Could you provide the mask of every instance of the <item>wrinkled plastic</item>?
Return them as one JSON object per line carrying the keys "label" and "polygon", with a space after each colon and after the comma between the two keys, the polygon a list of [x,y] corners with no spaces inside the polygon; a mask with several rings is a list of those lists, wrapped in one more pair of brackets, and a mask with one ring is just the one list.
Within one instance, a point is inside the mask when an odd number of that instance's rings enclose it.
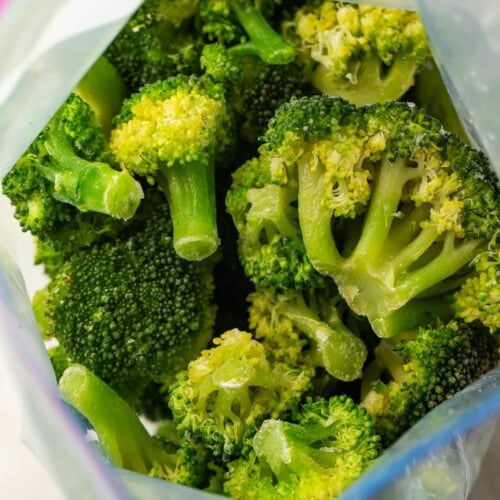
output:
{"label": "wrinkled plastic", "polygon": [[[16,33],[15,51],[0,65],[0,179],[29,143],[132,12],[139,0],[104,1],[88,0],[46,1],[44,9],[28,8],[40,4],[34,0],[17,0],[16,4],[0,2],[0,50],[4,51],[5,43],[11,43],[4,22],[10,16],[10,33]],[[201,499],[212,495],[111,467],[85,439],[85,430],[75,416],[60,402],[53,373],[34,319],[22,275],[4,250],[0,248],[0,348],[6,352],[25,404],[23,439],[55,478],[67,497],[73,499],[163,498]],[[500,369],[496,369],[475,384],[431,412],[385,453],[341,498],[348,499],[414,499],[435,498],[452,500],[465,497],[472,487],[491,434],[493,424],[500,414]],[[454,40],[465,40],[463,20],[439,32],[439,19],[449,20],[450,12],[457,13],[466,3],[472,8],[470,0],[421,0],[422,13],[438,61],[452,61],[444,72],[453,95],[460,91],[461,100],[458,106],[473,137],[482,138],[487,116],[494,117],[489,126],[499,138],[498,112],[493,105],[500,105],[500,98],[491,102],[476,86],[464,90],[460,82],[471,75],[456,76],[461,64],[452,58],[451,46]],[[490,92],[499,92],[500,85],[493,86],[489,80],[500,65],[489,60],[487,68],[484,55],[494,55],[496,49],[492,45],[482,54],[473,51],[486,40],[479,38],[477,28],[467,42],[455,45],[467,51],[469,68],[485,70],[477,73],[490,87]],[[18,238],[15,230],[0,226],[0,242],[13,248]],[[369,3],[409,7],[412,0],[376,0]],[[494,8],[497,0],[475,0],[474,11],[481,10],[480,5]],[[494,141],[479,143],[496,159]],[[21,23],[26,11],[30,13],[31,30]],[[477,103],[471,98],[479,90],[483,101]],[[32,276],[28,263],[22,269],[26,276]],[[484,21],[494,12],[483,10]]]}

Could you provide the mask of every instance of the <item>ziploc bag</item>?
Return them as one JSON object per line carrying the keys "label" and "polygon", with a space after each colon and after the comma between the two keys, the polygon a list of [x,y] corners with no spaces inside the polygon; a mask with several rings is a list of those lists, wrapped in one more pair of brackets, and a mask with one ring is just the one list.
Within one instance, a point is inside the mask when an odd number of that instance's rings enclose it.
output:
{"label": "ziploc bag", "polygon": [[[52,0],[45,2],[42,13],[37,0],[0,1],[0,49],[12,45],[12,53],[0,62],[0,179],[24,150],[94,60],[98,56],[138,5],[139,0],[101,1],[89,0]],[[23,440],[52,474],[69,499],[169,498],[202,499],[212,495],[112,467],[86,439],[86,428],[59,399],[55,380],[31,308],[22,275],[5,251],[0,248],[0,348],[6,352],[24,402]],[[472,487],[496,419],[500,414],[500,369],[497,368],[477,382],[431,412],[397,442],[353,485],[341,497],[345,499],[417,499],[428,498],[451,499],[464,498]],[[459,111],[467,110],[469,116],[482,115],[473,124],[466,120],[471,135],[475,126],[480,130],[484,110],[496,119],[493,102],[483,108],[469,106],[465,93]],[[11,243],[15,236],[0,226],[0,245]],[[423,11],[427,19],[431,3],[443,6],[452,0],[426,0]],[[411,0],[380,0],[380,4],[410,6]],[[495,151],[483,144],[494,161]],[[30,20],[29,30],[23,22],[28,16]],[[467,0],[453,0],[454,7]],[[439,60],[440,46],[433,49]],[[487,0],[474,3],[476,9]],[[454,43],[443,34],[446,44]],[[450,70],[449,81],[454,81]],[[431,42],[434,33],[430,27]]]}

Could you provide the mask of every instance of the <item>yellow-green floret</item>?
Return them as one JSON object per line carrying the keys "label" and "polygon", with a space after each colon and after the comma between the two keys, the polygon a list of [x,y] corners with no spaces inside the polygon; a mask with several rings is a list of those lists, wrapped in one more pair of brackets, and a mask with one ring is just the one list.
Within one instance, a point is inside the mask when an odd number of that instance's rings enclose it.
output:
{"label": "yellow-green floret", "polygon": [[264,499],[269,500],[278,498],[304,500],[326,500],[336,497],[363,473],[366,468],[378,457],[381,449],[381,439],[375,432],[373,422],[364,409],[360,408],[347,396],[335,396],[329,399],[309,400],[294,411],[290,421],[272,420],[265,420],[253,439],[253,451],[249,456],[230,463],[224,487],[226,493],[237,499]]}
{"label": "yellow-green floret", "polygon": [[215,347],[204,351],[200,357],[189,364],[188,369],[177,376],[177,383],[170,389],[169,403],[179,434],[192,436],[211,450],[214,455],[220,457],[225,461],[238,455],[249,446],[249,440],[264,418],[278,418],[292,407],[309,387],[309,375],[285,363],[272,363],[267,359],[264,346],[247,333],[235,329],[224,333],[221,337],[214,340]]}
{"label": "yellow-green floret", "polygon": [[357,105],[395,100],[402,96],[414,83],[414,75],[429,56],[429,52],[425,32],[417,14],[401,10],[339,2],[313,0],[308,2],[296,12],[294,20],[284,23],[284,31],[297,47],[302,61],[308,66],[312,81],[319,90],[325,93],[342,97]]}
{"label": "yellow-green floret", "polygon": [[500,269],[500,248],[498,244],[500,237],[500,232],[489,243],[488,248],[476,256],[472,264],[474,271],[455,295],[455,309],[456,315],[468,323],[474,323],[479,325],[483,325],[487,328],[494,334],[500,332],[500,285],[499,281]]}
{"label": "yellow-green floret", "polygon": [[169,202],[174,228],[174,246],[179,255],[190,260],[200,260],[212,254],[218,246],[215,203],[214,169],[216,164],[222,161],[234,142],[233,118],[225,99],[223,86],[206,79],[179,76],[158,83],[145,86],[141,91],[125,101],[120,114],[115,120],[116,126],[111,135],[110,146],[121,167],[138,175],[145,176],[151,181],[156,178],[164,188]]}
{"label": "yellow-green floret", "polygon": [[355,313],[367,317],[378,336],[388,337],[406,329],[418,326],[434,315],[447,319],[451,308],[443,297],[458,288],[461,275],[467,272],[469,263],[500,228],[499,186],[484,154],[467,147],[453,134],[446,133],[439,123],[411,105],[400,103],[380,104],[357,108],[338,98],[319,96],[293,101],[279,109],[265,136],[260,158],[256,162],[266,162],[274,173],[279,172],[280,186],[290,195],[292,188],[297,193],[294,203],[289,203],[298,213],[298,223],[294,225],[295,237],[304,244],[308,260],[319,273],[333,278],[346,302]]}
{"label": "yellow-green floret", "polygon": [[344,325],[341,312],[342,301],[334,286],[330,285],[328,289],[303,291],[289,290],[281,292],[273,288],[259,289],[250,295],[249,320],[250,329],[255,330],[256,338],[260,340],[268,352],[268,356],[277,361],[281,361],[313,373],[317,367],[324,368],[331,375],[339,380],[350,381],[360,378],[367,353],[366,345]]}
{"label": "yellow-green floret", "polygon": [[452,320],[447,324],[440,323],[432,327],[422,328],[415,332],[407,332],[393,342],[383,340],[375,352],[376,358],[372,365],[366,370],[363,382],[362,404],[375,419],[377,432],[383,437],[385,445],[389,445],[406,430],[413,425],[426,413],[443,401],[451,397],[491,369],[495,367],[499,359],[498,344],[494,337],[482,330],[475,331],[461,321]]}
{"label": "yellow-green floret", "polygon": [[137,224],[119,235],[114,241],[94,245],[73,254],[49,284],[42,300],[35,304],[38,318],[45,318],[44,336],[56,337],[70,359],[87,367],[132,403],[136,403],[143,389],[152,381],[162,382],[187,366],[189,360],[198,354],[209,341],[214,317],[213,307],[210,303],[212,292],[211,270],[208,265],[188,262],[177,256],[172,245],[172,227],[166,202],[160,194],[151,189]]}

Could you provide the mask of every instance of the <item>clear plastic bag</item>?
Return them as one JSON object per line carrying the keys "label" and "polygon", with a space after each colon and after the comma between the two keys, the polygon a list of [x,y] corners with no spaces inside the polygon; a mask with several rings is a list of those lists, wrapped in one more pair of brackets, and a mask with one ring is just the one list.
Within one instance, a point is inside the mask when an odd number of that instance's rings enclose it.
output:
{"label": "clear plastic bag", "polygon": [[[85,431],[72,413],[59,399],[55,379],[35,322],[22,275],[1,245],[13,242],[14,236],[3,225],[0,229],[0,348],[6,352],[24,402],[23,439],[56,479],[69,499],[169,498],[198,499],[210,496],[202,492],[111,467],[85,439]],[[33,0],[20,0],[5,7],[0,1],[0,51],[8,41],[6,25],[16,36],[16,42],[32,48],[24,53],[18,64],[12,56],[0,66],[0,179],[10,167],[137,6],[138,0],[105,1],[85,0],[49,1],[45,11],[40,13],[39,3]],[[422,499],[426,498],[455,499],[466,497],[474,482],[494,425],[500,414],[500,367],[431,412],[382,455],[378,462],[341,496],[345,499]],[[422,12],[438,61],[448,61],[444,71],[454,97],[460,96],[458,107],[472,136],[486,140],[478,143],[489,153],[493,163],[500,166],[500,145],[493,140],[500,135],[500,122],[494,106],[500,106],[500,83],[492,87],[495,69],[500,67],[500,47],[493,44],[497,34],[487,30],[488,17],[500,16],[500,7],[495,0],[468,1],[464,0],[422,1]],[[440,30],[439,26],[448,18],[451,7],[455,13],[467,8],[482,11],[480,23],[484,23],[484,36],[491,36],[491,43],[480,58],[476,52],[485,40],[480,38],[476,28],[468,43],[459,45],[474,61],[467,61],[471,68],[482,68],[480,81],[490,86],[490,90],[462,87],[467,75],[460,76],[460,63],[450,55],[454,40],[465,37],[460,23]],[[371,3],[409,7],[411,0],[379,0]],[[31,31],[18,26],[28,11],[32,17]],[[482,91],[483,101],[474,102],[474,92]],[[496,56],[496,67],[487,57]]]}

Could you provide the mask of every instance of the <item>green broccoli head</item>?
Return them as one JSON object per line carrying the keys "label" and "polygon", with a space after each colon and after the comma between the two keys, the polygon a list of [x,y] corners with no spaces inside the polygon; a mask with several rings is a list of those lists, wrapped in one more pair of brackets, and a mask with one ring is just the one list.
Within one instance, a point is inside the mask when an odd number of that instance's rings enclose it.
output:
{"label": "green broccoli head", "polygon": [[420,329],[415,332],[406,332],[393,343],[384,340],[375,350],[376,359],[366,371],[363,379],[362,404],[375,419],[377,431],[383,438],[386,445],[390,444],[406,430],[413,425],[426,413],[443,401],[451,397],[491,369],[495,367],[499,358],[498,345],[494,337],[481,330],[475,331],[462,322],[453,319],[447,324],[439,323],[435,326]]}
{"label": "green broccoli head", "polygon": [[340,96],[357,105],[362,105],[395,100],[402,96],[414,83],[414,75],[430,55],[423,26],[415,13],[400,10],[338,2],[313,0],[308,2],[296,12],[294,20],[284,23],[284,31],[288,39],[296,45],[302,61],[308,68],[313,84],[321,91],[330,95]]}
{"label": "green broccoli head", "polygon": [[233,182],[226,198],[226,208],[232,217],[239,234],[238,244],[240,257],[245,273],[257,287],[274,287],[299,289],[318,288],[326,286],[326,279],[315,270],[308,259],[301,237],[296,203],[298,194],[296,181],[288,176],[288,172],[278,164],[278,169],[269,156],[264,154],[259,158],[251,159],[240,167],[233,175]]}
{"label": "green broccoli head", "polygon": [[45,330],[46,335],[56,337],[72,361],[85,365],[129,401],[135,404],[143,389],[152,381],[162,382],[187,366],[189,360],[198,354],[210,339],[214,315],[213,307],[210,303],[212,292],[212,278],[209,266],[187,262],[177,256],[172,245],[172,227],[167,206],[160,193],[153,192],[148,199],[137,225],[120,235],[113,241],[97,244],[74,253],[61,269],[49,285],[43,302],[42,313],[49,322]]}
{"label": "green broccoli head", "polygon": [[249,324],[268,351],[270,356],[277,361],[283,361],[304,370],[314,370],[319,367],[325,368],[328,373],[339,380],[350,381],[360,378],[367,353],[366,345],[344,325],[341,315],[341,300],[334,287],[330,285],[330,289],[304,291],[288,290],[281,292],[271,288],[258,290],[250,295]]}
{"label": "green broccoli head", "polygon": [[136,91],[146,84],[156,82],[178,74],[195,74],[200,73],[199,59],[203,44],[201,32],[196,28],[195,17],[198,11],[197,1],[189,0],[146,0],[113,41],[106,51],[105,55],[115,66],[130,89]]}
{"label": "green broccoli head", "polygon": [[250,438],[264,418],[273,417],[277,418],[292,407],[309,387],[309,378],[306,374],[283,363],[271,364],[267,358],[264,347],[249,334],[235,329],[224,333],[221,337],[214,340],[215,347],[203,352],[201,356],[189,364],[188,370],[180,373],[177,377],[177,382],[170,388],[169,403],[179,434],[191,435],[211,450],[214,455],[226,461],[248,447]]}
{"label": "green broccoli head", "polygon": [[15,215],[24,231],[30,231],[38,240],[36,262],[45,264],[49,274],[53,274],[66,258],[79,249],[103,238],[113,237],[128,224],[123,221],[133,216],[143,196],[143,189],[128,173],[115,170],[104,132],[92,108],[78,96],[72,94],[67,100],[8,174],[3,179],[2,190],[10,199],[15,208]]}
{"label": "green broccoli head", "polygon": [[234,130],[232,113],[225,99],[223,86],[206,79],[178,76],[161,82],[145,86],[141,91],[125,101],[120,115],[115,118],[116,126],[111,135],[110,146],[119,164],[125,169],[149,179],[158,178],[164,186],[171,210],[174,229],[174,246],[179,255],[190,260],[200,260],[209,256],[217,249],[218,241],[216,222],[214,174],[215,164],[222,161],[234,145]]}
{"label": "green broccoli head", "polygon": [[309,400],[295,411],[290,422],[278,420],[265,420],[252,440],[255,454],[230,464],[225,485],[226,493],[238,499],[261,498],[269,498],[324,499],[336,497],[363,473],[365,469],[378,457],[381,449],[381,439],[375,432],[373,422],[364,409],[360,408],[347,396],[335,396],[329,399]]}
{"label": "green broccoli head", "polygon": [[190,486],[201,487],[208,483],[210,472],[208,468],[208,455],[205,450],[186,441],[180,446],[176,443],[171,443],[161,438],[154,437],[149,434],[138,417],[127,403],[114,391],[98,377],[82,365],[73,364],[66,369],[59,382],[59,387],[62,398],[89,421],[98,436],[100,448],[109,460],[117,466],[136,472]]}
{"label": "green broccoli head", "polygon": [[229,47],[231,52],[239,56],[254,56],[258,57],[267,64],[287,64],[295,58],[295,49],[278,34],[274,30],[269,23],[268,19],[274,13],[277,6],[281,4],[281,0],[199,0],[200,9],[201,29],[203,33],[210,42],[217,42]]}
{"label": "green broccoli head", "polygon": [[500,250],[498,244],[500,237],[500,233],[497,233],[491,241],[486,249],[475,257],[472,263],[474,270],[472,274],[465,282],[454,297],[455,299],[454,308],[457,316],[468,323],[474,323],[481,325],[489,329],[491,333],[498,333],[500,330],[500,286],[498,279],[500,268]]}
{"label": "green broccoli head", "polygon": [[477,252],[481,250],[498,230],[500,223],[499,187],[495,175],[483,154],[466,146],[455,135],[444,132],[439,122],[411,105],[400,103],[389,103],[357,108],[338,98],[319,96],[293,101],[279,109],[267,132],[261,155],[275,172],[284,172],[282,184],[298,191],[297,199],[300,234],[309,260],[317,271],[334,279],[341,294],[355,313],[367,317],[378,336],[388,337],[402,331],[390,316],[405,316],[405,306],[411,307],[413,319],[425,321],[443,295],[456,289],[457,281]]}

